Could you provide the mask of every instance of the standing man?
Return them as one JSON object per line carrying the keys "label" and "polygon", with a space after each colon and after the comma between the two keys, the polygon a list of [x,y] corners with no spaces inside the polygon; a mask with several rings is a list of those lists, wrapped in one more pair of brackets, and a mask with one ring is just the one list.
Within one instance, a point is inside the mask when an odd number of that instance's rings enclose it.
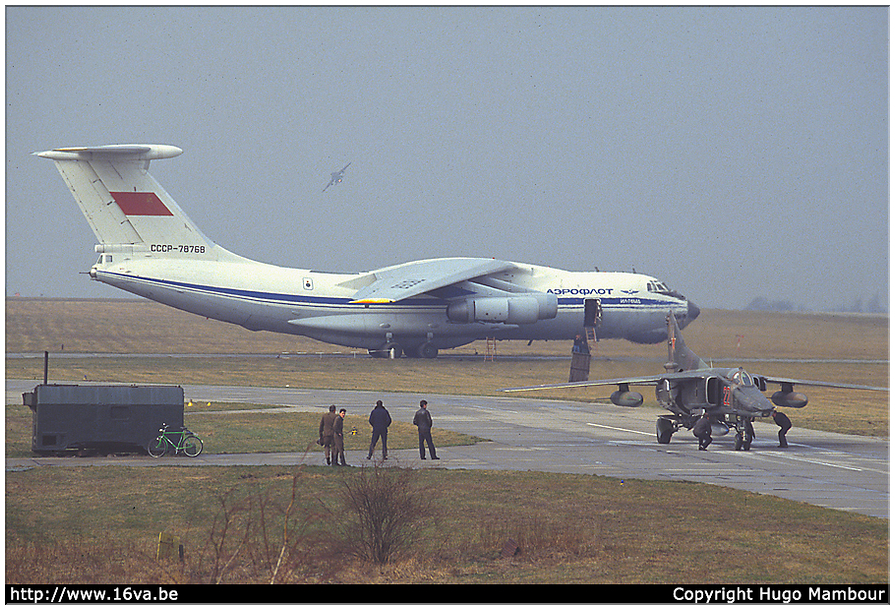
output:
{"label": "standing man", "polygon": [[431,434],[432,422],[432,418],[427,409],[427,400],[421,400],[419,410],[414,414],[413,423],[418,428],[420,459],[426,460],[424,442],[428,444],[430,455],[433,460],[439,459],[436,455],[435,449]]}
{"label": "standing man", "polygon": [[333,443],[333,426],[334,422],[337,417],[335,405],[331,405],[327,413],[322,416],[319,428],[319,433],[320,437],[319,444],[323,446],[325,452],[326,464],[330,465],[331,451]]}
{"label": "standing man", "polygon": [[367,459],[371,459],[374,448],[379,439],[382,438],[382,450],[383,460],[387,460],[387,438],[388,428],[392,422],[390,415],[380,399],[376,404],[369,417],[369,422],[372,428],[372,437]]}
{"label": "standing man", "polygon": [[708,413],[704,412],[701,418],[697,421],[692,430],[695,437],[699,438],[699,450],[707,450],[707,447],[712,443],[711,430],[711,423],[709,419]]}
{"label": "standing man", "polygon": [[780,428],[778,433],[779,445],[780,448],[785,448],[789,446],[786,438],[786,434],[791,427],[791,422],[787,415],[780,411],[774,408],[773,415],[773,420]]}
{"label": "standing man", "polygon": [[347,412],[345,408],[341,408],[333,424],[333,443],[332,466],[346,466],[344,451],[344,440],[343,431],[344,419]]}

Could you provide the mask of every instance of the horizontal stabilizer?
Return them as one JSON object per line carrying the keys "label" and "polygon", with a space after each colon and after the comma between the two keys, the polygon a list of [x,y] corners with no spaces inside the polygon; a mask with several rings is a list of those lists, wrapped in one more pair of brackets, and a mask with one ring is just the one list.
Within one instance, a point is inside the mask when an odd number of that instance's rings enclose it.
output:
{"label": "horizontal stabilizer", "polygon": [[33,153],[37,156],[54,160],[88,160],[102,158],[123,158],[146,160],[173,158],[183,153],[182,149],[168,145],[107,145],[94,147],[73,147],[54,149],[49,151]]}

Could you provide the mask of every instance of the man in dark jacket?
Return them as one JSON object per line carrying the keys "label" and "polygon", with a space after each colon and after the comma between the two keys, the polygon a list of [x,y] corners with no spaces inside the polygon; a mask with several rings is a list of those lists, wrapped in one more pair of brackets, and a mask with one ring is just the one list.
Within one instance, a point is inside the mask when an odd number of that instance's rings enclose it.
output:
{"label": "man in dark jacket", "polygon": [[707,413],[703,413],[702,417],[697,421],[692,430],[694,436],[699,439],[699,450],[706,450],[708,446],[712,443],[711,430],[711,423]]}
{"label": "man in dark jacket", "polygon": [[778,433],[779,447],[784,448],[788,447],[788,443],[786,438],[786,434],[791,427],[791,421],[784,413],[774,409],[773,416],[774,421],[780,428]]}
{"label": "man in dark jacket", "polygon": [[392,421],[389,413],[383,404],[381,400],[377,400],[376,405],[372,411],[369,418],[369,422],[372,428],[372,437],[367,459],[371,459],[373,451],[379,439],[382,438],[382,450],[383,460],[387,460],[387,436],[388,428]]}
{"label": "man in dark jacket", "polygon": [[427,400],[420,400],[420,408],[415,414],[413,420],[413,424],[418,427],[419,443],[420,458],[426,460],[424,442],[428,445],[431,458],[435,460],[439,459],[436,455],[435,447],[431,436],[432,422],[432,418],[427,409]]}

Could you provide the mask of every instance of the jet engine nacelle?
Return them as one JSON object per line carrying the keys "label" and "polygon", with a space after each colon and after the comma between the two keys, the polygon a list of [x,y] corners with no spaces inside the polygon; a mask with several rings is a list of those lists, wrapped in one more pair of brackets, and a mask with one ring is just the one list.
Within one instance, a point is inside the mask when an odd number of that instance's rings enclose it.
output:
{"label": "jet engine nacelle", "polygon": [[558,308],[557,297],[552,294],[540,293],[531,295],[508,297],[488,297],[469,299],[452,303],[447,307],[447,316],[450,321],[461,323],[488,322],[501,322],[511,324],[531,324],[540,320],[556,318]]}
{"label": "jet engine nacelle", "polygon": [[611,394],[610,399],[612,403],[618,406],[633,407],[638,407],[642,405],[644,398],[640,393],[628,390],[617,390]]}
{"label": "jet engine nacelle", "polygon": [[771,400],[775,405],[783,407],[800,408],[805,407],[808,403],[808,397],[804,394],[793,391],[788,392],[784,391],[778,391],[772,395]]}

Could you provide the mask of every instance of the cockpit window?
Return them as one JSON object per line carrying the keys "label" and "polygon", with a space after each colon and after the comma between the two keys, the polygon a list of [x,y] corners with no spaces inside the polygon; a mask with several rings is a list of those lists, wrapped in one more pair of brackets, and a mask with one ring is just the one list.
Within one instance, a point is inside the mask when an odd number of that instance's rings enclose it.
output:
{"label": "cockpit window", "polygon": [[742,385],[749,386],[753,385],[752,379],[748,373],[744,369],[740,368],[731,371],[730,378],[738,385]]}
{"label": "cockpit window", "polygon": [[648,281],[647,287],[647,291],[683,299],[683,295],[673,290],[669,289],[667,285],[660,281],[656,280]]}

